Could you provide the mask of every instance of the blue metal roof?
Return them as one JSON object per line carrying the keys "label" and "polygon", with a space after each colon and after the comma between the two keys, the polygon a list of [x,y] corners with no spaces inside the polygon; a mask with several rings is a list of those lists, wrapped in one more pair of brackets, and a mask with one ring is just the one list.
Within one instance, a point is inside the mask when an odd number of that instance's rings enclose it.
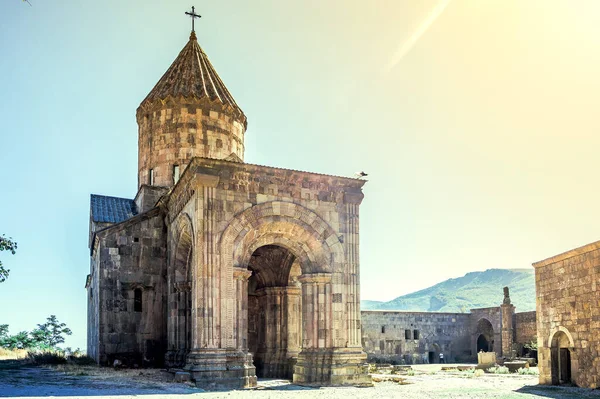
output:
{"label": "blue metal roof", "polygon": [[121,198],[97,195],[91,194],[91,216],[93,222],[110,223],[119,223],[132,217],[138,214],[137,209],[134,201],[130,199]]}

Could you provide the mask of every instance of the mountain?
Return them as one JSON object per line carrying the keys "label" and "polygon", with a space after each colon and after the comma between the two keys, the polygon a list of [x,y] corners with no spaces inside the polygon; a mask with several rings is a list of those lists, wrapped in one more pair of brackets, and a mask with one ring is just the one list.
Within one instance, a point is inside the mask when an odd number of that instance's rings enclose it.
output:
{"label": "mountain", "polygon": [[511,302],[516,307],[516,311],[521,312],[535,310],[535,278],[533,269],[489,269],[482,272],[470,272],[462,277],[449,279],[428,288],[409,294],[401,296],[387,302],[371,301],[367,300],[361,301],[361,310],[393,310],[416,311],[445,312],[467,312],[472,308],[492,307],[501,305],[503,300],[503,287],[508,286],[510,291]]}

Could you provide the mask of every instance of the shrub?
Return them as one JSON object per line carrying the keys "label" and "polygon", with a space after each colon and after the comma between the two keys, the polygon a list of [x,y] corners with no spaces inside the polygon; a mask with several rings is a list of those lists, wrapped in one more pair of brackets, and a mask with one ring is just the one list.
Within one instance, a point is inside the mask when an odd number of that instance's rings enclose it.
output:
{"label": "shrub", "polygon": [[28,360],[37,365],[48,365],[65,364],[67,363],[67,359],[63,352],[48,350],[37,352],[29,352],[27,356]]}
{"label": "shrub", "polygon": [[486,370],[488,373],[497,374],[509,374],[509,370],[508,367],[500,366],[496,367],[492,367]]}
{"label": "shrub", "polygon": [[477,369],[473,371],[473,375],[476,377],[479,377],[484,375],[485,374],[484,370],[480,369]]}
{"label": "shrub", "polygon": [[517,372],[521,375],[539,375],[538,369],[534,368],[529,368],[519,368]]}
{"label": "shrub", "polygon": [[407,373],[408,376],[414,376],[415,374],[415,372],[412,368],[408,370]]}

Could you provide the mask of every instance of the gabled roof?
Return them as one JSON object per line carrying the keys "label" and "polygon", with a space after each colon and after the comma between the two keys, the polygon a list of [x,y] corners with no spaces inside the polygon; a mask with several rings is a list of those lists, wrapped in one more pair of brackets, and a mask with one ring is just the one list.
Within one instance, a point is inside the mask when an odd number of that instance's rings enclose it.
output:
{"label": "gabled roof", "polygon": [[138,214],[136,205],[134,201],[130,199],[97,195],[91,194],[91,217],[93,222],[108,223],[119,223],[132,217]]}
{"label": "gabled roof", "polygon": [[181,97],[188,98],[208,99],[213,102],[217,102],[238,112],[245,118],[243,113],[213,67],[208,58],[199,45],[194,32],[192,32],[190,39],[173,63],[140,105],[158,100],[164,100],[169,97],[177,98]]}

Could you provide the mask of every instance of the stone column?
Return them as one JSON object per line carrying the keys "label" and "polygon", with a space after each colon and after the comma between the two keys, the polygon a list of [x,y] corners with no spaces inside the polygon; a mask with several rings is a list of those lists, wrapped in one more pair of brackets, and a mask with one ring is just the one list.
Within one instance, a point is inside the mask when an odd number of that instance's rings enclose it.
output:
{"label": "stone column", "polygon": [[333,347],[332,326],[333,321],[332,306],[333,302],[331,274],[327,273],[316,273],[301,275],[299,279],[302,284],[302,322],[303,326],[302,349],[299,355],[294,371],[293,382],[304,385],[350,385],[369,386],[373,384],[367,373],[366,355],[361,348]]}
{"label": "stone column", "polygon": [[501,306],[502,319],[501,342],[501,353],[502,357],[508,358],[512,358],[513,332],[513,324],[514,306],[511,304],[508,287],[504,287],[504,300]]}
{"label": "stone column", "polygon": [[236,348],[242,351],[248,351],[248,345],[247,341],[248,327],[248,280],[253,272],[246,269],[236,268],[234,270],[234,278],[236,301],[234,309],[234,337],[236,344]]}
{"label": "stone column", "polygon": [[191,286],[191,282],[179,282],[177,283],[172,283],[171,291],[169,296],[168,338],[168,350],[165,357],[166,367],[183,367],[186,361],[186,357],[190,349],[190,344],[187,338],[189,333],[191,336],[190,315],[190,310],[189,306]]}
{"label": "stone column", "polygon": [[287,326],[287,354],[288,358],[297,358],[301,348],[302,328],[302,302],[301,287],[288,286],[286,289],[287,315],[288,315]]}
{"label": "stone column", "polygon": [[[232,287],[235,303],[231,307],[232,315],[231,319],[233,325],[229,326],[233,334],[233,347],[213,347],[216,343],[215,339],[219,337],[217,325],[211,317],[215,302],[208,300],[203,303],[209,303],[203,313],[209,317],[203,322],[209,326],[203,330],[208,332],[204,337],[203,346],[192,350],[188,356],[186,367],[197,386],[206,389],[238,389],[256,386],[256,377],[255,368],[252,361],[252,355],[248,353],[247,344],[248,322],[247,306],[248,296],[248,282],[251,272],[245,269],[233,268],[230,282]],[[219,286],[213,286],[205,292],[212,292],[214,296],[219,296],[215,293]],[[205,284],[206,288],[211,284]]]}
{"label": "stone column", "polygon": [[186,357],[190,349],[191,327],[190,303],[191,283],[187,281],[174,284],[175,291],[175,295],[177,299],[176,316],[174,317],[175,321],[175,339],[176,347],[175,362],[178,367],[184,366],[186,361]]}

